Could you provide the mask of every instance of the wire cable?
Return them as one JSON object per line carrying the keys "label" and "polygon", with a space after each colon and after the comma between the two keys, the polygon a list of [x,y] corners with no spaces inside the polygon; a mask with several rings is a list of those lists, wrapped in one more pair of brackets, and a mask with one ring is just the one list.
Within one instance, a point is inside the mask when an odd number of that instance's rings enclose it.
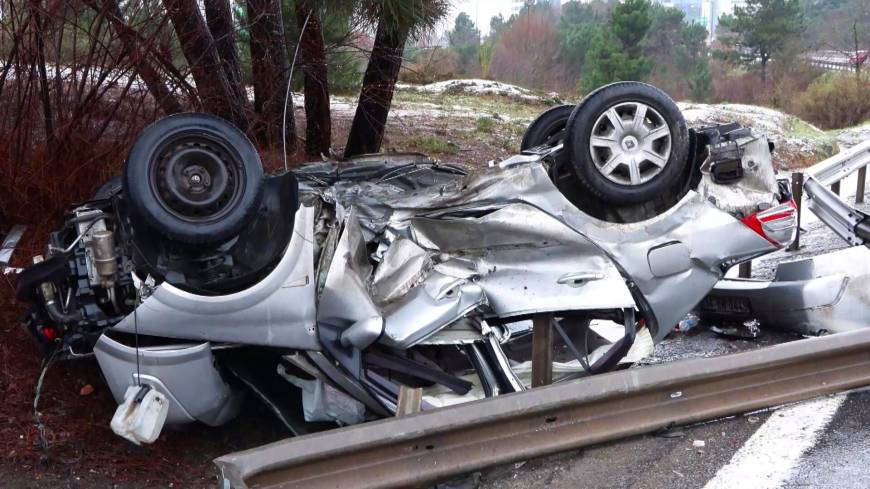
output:
{"label": "wire cable", "polygon": [[285,99],[282,124],[282,136],[283,158],[285,173],[288,169],[287,136],[286,124],[287,124],[288,105],[292,105],[291,88],[293,72],[295,67],[297,57],[302,39],[304,33],[311,15],[311,12],[309,12],[303,24],[296,46],[288,77],[285,94]]}
{"label": "wire cable", "polygon": [[46,373],[54,361],[59,348],[57,345],[53,345],[53,348],[49,355],[44,359],[42,369],[36,384],[33,405],[33,419],[37,430],[38,442],[38,446],[42,449],[48,448],[48,442],[45,435],[45,426],[42,421],[40,412],[37,410]]}
{"label": "wire cable", "polygon": [[141,299],[141,287],[146,286],[145,281],[143,280],[136,292],[136,303],[133,311],[134,333],[134,337],[136,357],[136,385],[141,387],[140,353],[139,346],[139,339],[138,324],[137,309],[142,302]]}

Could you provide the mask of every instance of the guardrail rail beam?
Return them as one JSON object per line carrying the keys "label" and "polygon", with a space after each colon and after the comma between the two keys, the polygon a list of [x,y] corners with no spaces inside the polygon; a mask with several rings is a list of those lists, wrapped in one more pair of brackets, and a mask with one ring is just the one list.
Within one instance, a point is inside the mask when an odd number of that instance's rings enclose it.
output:
{"label": "guardrail rail beam", "polygon": [[823,395],[870,384],[870,328],[822,337],[799,340],[751,351],[713,358],[693,359],[615,372],[439,409],[294,438],[216,458],[223,488],[355,488],[420,487],[458,474],[656,430],[671,424],[685,424],[746,412]]}

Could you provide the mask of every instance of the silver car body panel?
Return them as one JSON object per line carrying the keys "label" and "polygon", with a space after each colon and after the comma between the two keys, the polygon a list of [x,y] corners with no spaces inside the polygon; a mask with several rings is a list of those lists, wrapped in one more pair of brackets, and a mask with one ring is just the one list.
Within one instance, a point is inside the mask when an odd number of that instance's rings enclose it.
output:
{"label": "silver car body panel", "polygon": [[[763,326],[791,331],[806,335],[816,335],[824,333],[836,333],[867,327],[870,313],[870,249],[860,246],[848,248],[802,260],[779,264],[774,281],[739,279],[727,279],[718,283],[705,303],[720,304],[724,301],[743,301],[749,305],[749,314],[759,320]],[[706,313],[702,307],[702,317]]]}
{"label": "silver car body panel", "polygon": [[[635,302],[625,282],[633,282],[644,296],[659,325],[654,335],[658,341],[710,290],[732,264],[773,251],[775,246],[698,193],[690,191],[675,207],[651,220],[629,224],[615,224],[599,220],[580,211],[555,187],[541,161],[525,161],[503,168],[497,166],[443,183],[409,192],[400,192],[388,184],[365,181],[353,186],[333,186],[324,191],[324,199],[335,203],[338,217],[353,234],[359,228],[367,242],[378,245],[374,258],[395,271],[406,264],[389,261],[392,256],[412,257],[417,268],[400,273],[405,282],[377,290],[405,290],[412,281],[407,277],[432,277],[439,282],[451,276],[478,285],[486,300],[482,313],[503,317],[540,312],[631,307]],[[383,343],[404,348],[438,330],[427,317],[451,318],[440,314],[431,294],[423,294],[428,301],[415,302],[414,314],[403,316],[403,323],[392,323],[386,315]],[[422,258],[419,253],[393,252],[391,247],[409,239],[427,254]],[[662,254],[650,251],[675,244],[679,253]],[[325,311],[321,300],[319,316],[335,315],[336,311]],[[392,297],[370,295],[372,304]],[[427,287],[414,287],[406,294],[420,294]],[[454,304],[454,312],[464,309]]]}
{"label": "silver car body panel", "polygon": [[[500,317],[508,317],[538,312],[559,310],[612,309],[634,306],[634,301],[619,272],[607,255],[587,239],[542,210],[523,203],[510,203],[481,217],[436,219],[416,218],[410,220],[411,236],[438,256],[432,259],[440,263],[435,268],[445,274],[463,277],[475,277],[485,292],[493,314]],[[571,281],[566,275],[586,278]]]}
{"label": "silver car body panel", "polygon": [[763,326],[792,331],[806,335],[841,332],[869,326],[870,313],[870,250],[865,246],[870,238],[870,227],[867,214],[851,206],[828,187],[870,164],[870,140],[831,157],[805,170],[804,190],[808,208],[839,236],[853,247],[800,260],[778,264],[774,280],[729,279],[719,282],[702,305],[701,314],[715,320],[724,314],[732,314],[736,304],[748,304],[750,310],[743,312],[760,320]]}
{"label": "silver car body panel", "polygon": [[414,345],[464,316],[473,310],[486,304],[486,296],[481,286],[467,279],[452,277],[433,271],[420,286],[414,288],[400,300],[390,306],[385,313],[385,321],[384,334],[379,341],[391,347],[405,349]]}
{"label": "silver car body panel", "polygon": [[170,401],[166,424],[180,424],[198,421],[215,427],[232,419],[238,412],[241,400],[238,393],[226,384],[215,367],[210,343],[138,348],[127,346],[102,334],[94,348],[94,353],[115,400],[119,403],[123,402],[126,389],[138,383],[147,384],[164,394]]}
{"label": "silver car body panel", "polygon": [[366,242],[352,211],[343,224],[344,229],[338,241],[326,274],[324,285],[319,297],[317,316],[317,322],[343,327],[381,315],[379,310],[373,301],[367,288],[372,274],[372,267],[369,262],[366,251]]}
{"label": "silver car body panel", "polygon": [[135,311],[113,327],[119,331],[171,338],[193,340],[243,343],[253,345],[274,346],[310,350],[319,350],[315,327],[314,243],[313,238],[314,208],[302,206],[297,212],[293,236],[284,255],[269,275],[249,288],[233,294],[218,296],[203,296],[190,293],[166,283],[157,286]]}
{"label": "silver car body panel", "polygon": [[21,225],[14,225],[4,238],[0,247],[0,268],[6,269],[18,244],[27,228],[27,226]]}

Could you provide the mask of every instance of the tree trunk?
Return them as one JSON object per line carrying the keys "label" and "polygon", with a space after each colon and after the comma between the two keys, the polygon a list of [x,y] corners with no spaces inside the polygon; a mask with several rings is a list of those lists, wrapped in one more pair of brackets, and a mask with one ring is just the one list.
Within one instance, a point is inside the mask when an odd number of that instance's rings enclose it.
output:
{"label": "tree trunk", "polygon": [[247,129],[247,122],[241,101],[236,95],[223,69],[212,37],[201,14],[196,0],[162,0],[175,30],[185,57],[189,64],[203,108],[207,111],[226,119],[234,124],[243,131]]}
{"label": "tree trunk", "polygon": [[[282,141],[282,129],[286,90],[289,74],[289,68],[281,6],[279,0],[247,0],[247,12],[249,25],[251,60],[254,90],[254,108],[258,118],[254,127],[254,132],[263,143],[269,146],[279,145]],[[292,100],[287,100],[286,140],[288,149],[295,147],[295,124],[293,113]]]}
{"label": "tree trunk", "polygon": [[244,89],[241,73],[240,62],[236,44],[236,38],[229,0],[211,0],[204,2],[207,25],[214,40],[216,49],[226,76],[236,96],[246,105],[247,99]]}
{"label": "tree trunk", "polygon": [[861,64],[860,56],[861,58],[860,45],[858,35],[857,24],[857,20],[853,22],[853,33],[855,53],[855,68],[856,76],[860,81],[861,75]]}
{"label": "tree trunk", "polygon": [[379,20],[373,48],[365,73],[359,99],[344,154],[345,158],[361,154],[379,152],[382,144],[385,126],[401,65],[403,49],[409,33],[408,27],[392,27],[390,21],[383,16]]}
{"label": "tree trunk", "polygon": [[300,61],[304,74],[304,91],[306,122],[306,141],[305,148],[306,154],[314,156],[329,154],[331,143],[331,131],[330,100],[327,73],[327,67],[321,21],[317,12],[313,9],[311,0],[296,0],[296,17],[299,28],[304,30],[301,37],[300,54]]}
{"label": "tree trunk", "polygon": [[147,54],[140,51],[135,32],[125,21],[117,0],[105,0],[100,7],[94,0],[88,0],[88,4],[93,10],[106,15],[112,27],[123,46],[125,54],[131,58],[138,74],[144,82],[148,90],[164,114],[168,115],[181,112],[184,110],[177,98],[168,88],[157,70],[149,60]]}
{"label": "tree trunk", "polygon": [[40,97],[42,104],[44,125],[48,146],[52,146],[55,141],[54,125],[50,99],[46,66],[44,34],[45,20],[41,14],[41,6],[36,2],[31,2],[30,6],[35,22],[36,63],[35,67],[39,75]]}

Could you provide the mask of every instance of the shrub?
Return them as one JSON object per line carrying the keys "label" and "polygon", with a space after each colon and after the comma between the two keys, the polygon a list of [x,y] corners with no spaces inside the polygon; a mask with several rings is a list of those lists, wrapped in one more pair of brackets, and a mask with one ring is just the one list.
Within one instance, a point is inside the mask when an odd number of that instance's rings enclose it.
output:
{"label": "shrub", "polygon": [[763,104],[764,84],[761,79],[760,75],[739,70],[733,70],[727,65],[720,63],[713,63],[713,92],[711,100],[717,103]]}
{"label": "shrub", "polygon": [[457,154],[460,150],[459,146],[452,142],[436,137],[426,136],[422,136],[408,141],[412,147],[427,154]]}
{"label": "shrub", "polygon": [[866,75],[858,77],[850,73],[839,73],[824,76],[812,84],[807,91],[798,97],[797,104],[797,111],[799,116],[825,129],[830,129],[854,126],[870,119],[870,76]]}
{"label": "shrub", "polygon": [[478,118],[475,122],[475,130],[482,133],[490,132],[494,129],[495,125],[495,121],[492,117],[486,116]]}
{"label": "shrub", "polygon": [[797,113],[796,105],[798,97],[817,79],[822,75],[821,71],[797,58],[792,57],[770,65],[766,82],[757,71],[746,71],[742,68],[735,69],[732,65],[715,59],[711,64],[713,92],[710,100],[717,102],[740,103],[773,107],[792,113]]}
{"label": "shrub", "polygon": [[438,47],[431,48],[421,48],[412,53],[409,60],[403,61],[399,77],[400,82],[416,84],[425,84],[452,79],[456,77],[457,55],[454,51]]}
{"label": "shrub", "polygon": [[563,89],[572,90],[576,83],[573,76],[569,76],[565,67],[557,62],[560,50],[560,42],[556,28],[557,20],[551,11],[542,9],[527,9],[511,21],[495,45],[488,74],[494,79],[534,89],[559,91]]}

